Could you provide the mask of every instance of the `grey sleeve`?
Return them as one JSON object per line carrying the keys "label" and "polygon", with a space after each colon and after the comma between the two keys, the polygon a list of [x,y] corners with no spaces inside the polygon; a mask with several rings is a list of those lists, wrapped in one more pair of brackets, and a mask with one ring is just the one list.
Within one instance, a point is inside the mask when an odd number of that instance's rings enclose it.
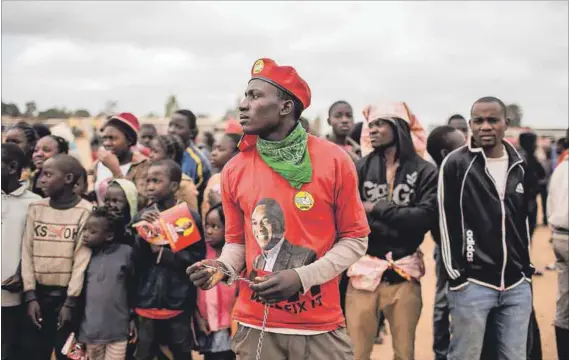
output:
{"label": "grey sleeve", "polygon": [[365,255],[367,249],[368,237],[360,238],[343,238],[336,242],[332,248],[322,257],[311,264],[294,269],[300,277],[303,288],[303,293],[308,292],[312,286],[321,285],[335,278]]}
{"label": "grey sleeve", "polygon": [[218,261],[224,264],[232,274],[234,276],[242,272],[245,267],[245,244],[226,243],[223,248],[220,256],[218,259]]}

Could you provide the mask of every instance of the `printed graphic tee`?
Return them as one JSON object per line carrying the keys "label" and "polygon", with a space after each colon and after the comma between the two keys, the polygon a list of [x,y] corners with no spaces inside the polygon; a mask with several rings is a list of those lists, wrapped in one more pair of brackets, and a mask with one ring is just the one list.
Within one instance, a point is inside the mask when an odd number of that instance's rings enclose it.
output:
{"label": "printed graphic tee", "polygon": [[[259,275],[266,274],[268,268],[274,272],[301,267],[314,262],[328,252],[339,238],[359,238],[367,236],[369,232],[365,211],[361,202],[358,189],[357,174],[353,162],[343,149],[323,139],[309,136],[308,149],[313,167],[312,181],[298,189],[293,188],[287,181],[268,166],[259,155],[253,141],[241,144],[241,152],[224,167],[222,174],[222,198],[226,221],[226,243],[246,244],[246,276],[251,279]],[[346,325],[340,306],[338,277],[324,284],[313,287],[304,294],[298,294],[270,307],[267,323],[267,328],[318,331],[331,331]],[[248,286],[240,283],[240,290],[234,313],[234,320],[257,327],[262,325],[264,306]]]}

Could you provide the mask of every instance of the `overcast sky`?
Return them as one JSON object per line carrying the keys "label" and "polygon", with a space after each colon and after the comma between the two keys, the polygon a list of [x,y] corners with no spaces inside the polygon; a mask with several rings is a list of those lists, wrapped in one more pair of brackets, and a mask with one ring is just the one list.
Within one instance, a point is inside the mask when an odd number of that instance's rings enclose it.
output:
{"label": "overcast sky", "polygon": [[330,104],[342,98],[352,103],[357,121],[362,119],[361,110],[365,104],[382,99],[406,101],[424,124],[441,123],[455,111],[466,115],[472,102],[482,96],[495,95],[507,102],[518,102],[524,109],[524,123],[537,127],[567,127],[568,120],[568,2],[560,2],[285,2],[70,2],[2,2],[2,100],[16,102],[23,111],[25,101],[35,100],[40,110],[57,105],[73,109],[85,108],[94,113],[101,111],[107,100],[117,100],[120,111],[130,111],[141,116],[151,112],[163,114],[167,96],[175,93],[181,106],[199,113],[220,115],[235,103],[246,87],[252,65],[258,57],[271,57],[280,64],[293,65],[312,88],[312,104],[305,116],[325,115]]}

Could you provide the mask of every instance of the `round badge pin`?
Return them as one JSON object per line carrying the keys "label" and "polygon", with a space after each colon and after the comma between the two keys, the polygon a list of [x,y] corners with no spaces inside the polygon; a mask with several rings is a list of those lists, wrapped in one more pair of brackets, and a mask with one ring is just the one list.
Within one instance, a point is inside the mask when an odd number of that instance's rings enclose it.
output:
{"label": "round badge pin", "polygon": [[253,67],[253,74],[257,74],[261,72],[263,70],[264,66],[264,61],[261,59],[260,59],[256,61]]}
{"label": "round badge pin", "polygon": [[295,195],[294,200],[295,205],[299,210],[303,211],[307,211],[311,209],[314,205],[314,200],[313,196],[309,193],[305,191],[300,191]]}

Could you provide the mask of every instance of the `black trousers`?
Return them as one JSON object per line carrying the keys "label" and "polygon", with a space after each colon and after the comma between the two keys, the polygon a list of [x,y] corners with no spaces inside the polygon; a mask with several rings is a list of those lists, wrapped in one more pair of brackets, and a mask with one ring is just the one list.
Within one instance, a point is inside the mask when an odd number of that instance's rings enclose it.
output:
{"label": "black trousers", "polygon": [[58,317],[65,300],[65,296],[56,296],[42,295],[38,292],[37,295],[43,321],[39,330],[28,317],[25,322],[27,329],[28,336],[25,340],[27,345],[24,351],[27,355],[24,359],[37,360],[51,360],[51,353],[55,350],[57,360],[67,360],[66,356],[60,353],[69,335],[74,329],[73,324],[68,324],[63,328],[59,330],[57,328]]}
{"label": "black trousers", "polygon": [[23,310],[23,306],[16,306],[12,307],[2,307],[1,312],[2,319],[1,324],[1,360],[18,360],[23,358],[21,351],[22,349],[23,329],[23,325],[25,321],[25,314]]}
{"label": "black trousers", "polygon": [[162,320],[158,320],[141,317],[139,317],[138,328],[138,342],[134,356],[136,360],[153,360],[159,350],[158,344],[165,345],[169,348],[173,356],[173,360],[186,360],[191,359],[192,342],[191,335],[190,317],[185,312],[173,318]]}
{"label": "black trousers", "polygon": [[234,360],[236,359],[236,355],[231,351],[223,351],[225,352],[211,353],[205,353],[204,356],[204,360]]}

